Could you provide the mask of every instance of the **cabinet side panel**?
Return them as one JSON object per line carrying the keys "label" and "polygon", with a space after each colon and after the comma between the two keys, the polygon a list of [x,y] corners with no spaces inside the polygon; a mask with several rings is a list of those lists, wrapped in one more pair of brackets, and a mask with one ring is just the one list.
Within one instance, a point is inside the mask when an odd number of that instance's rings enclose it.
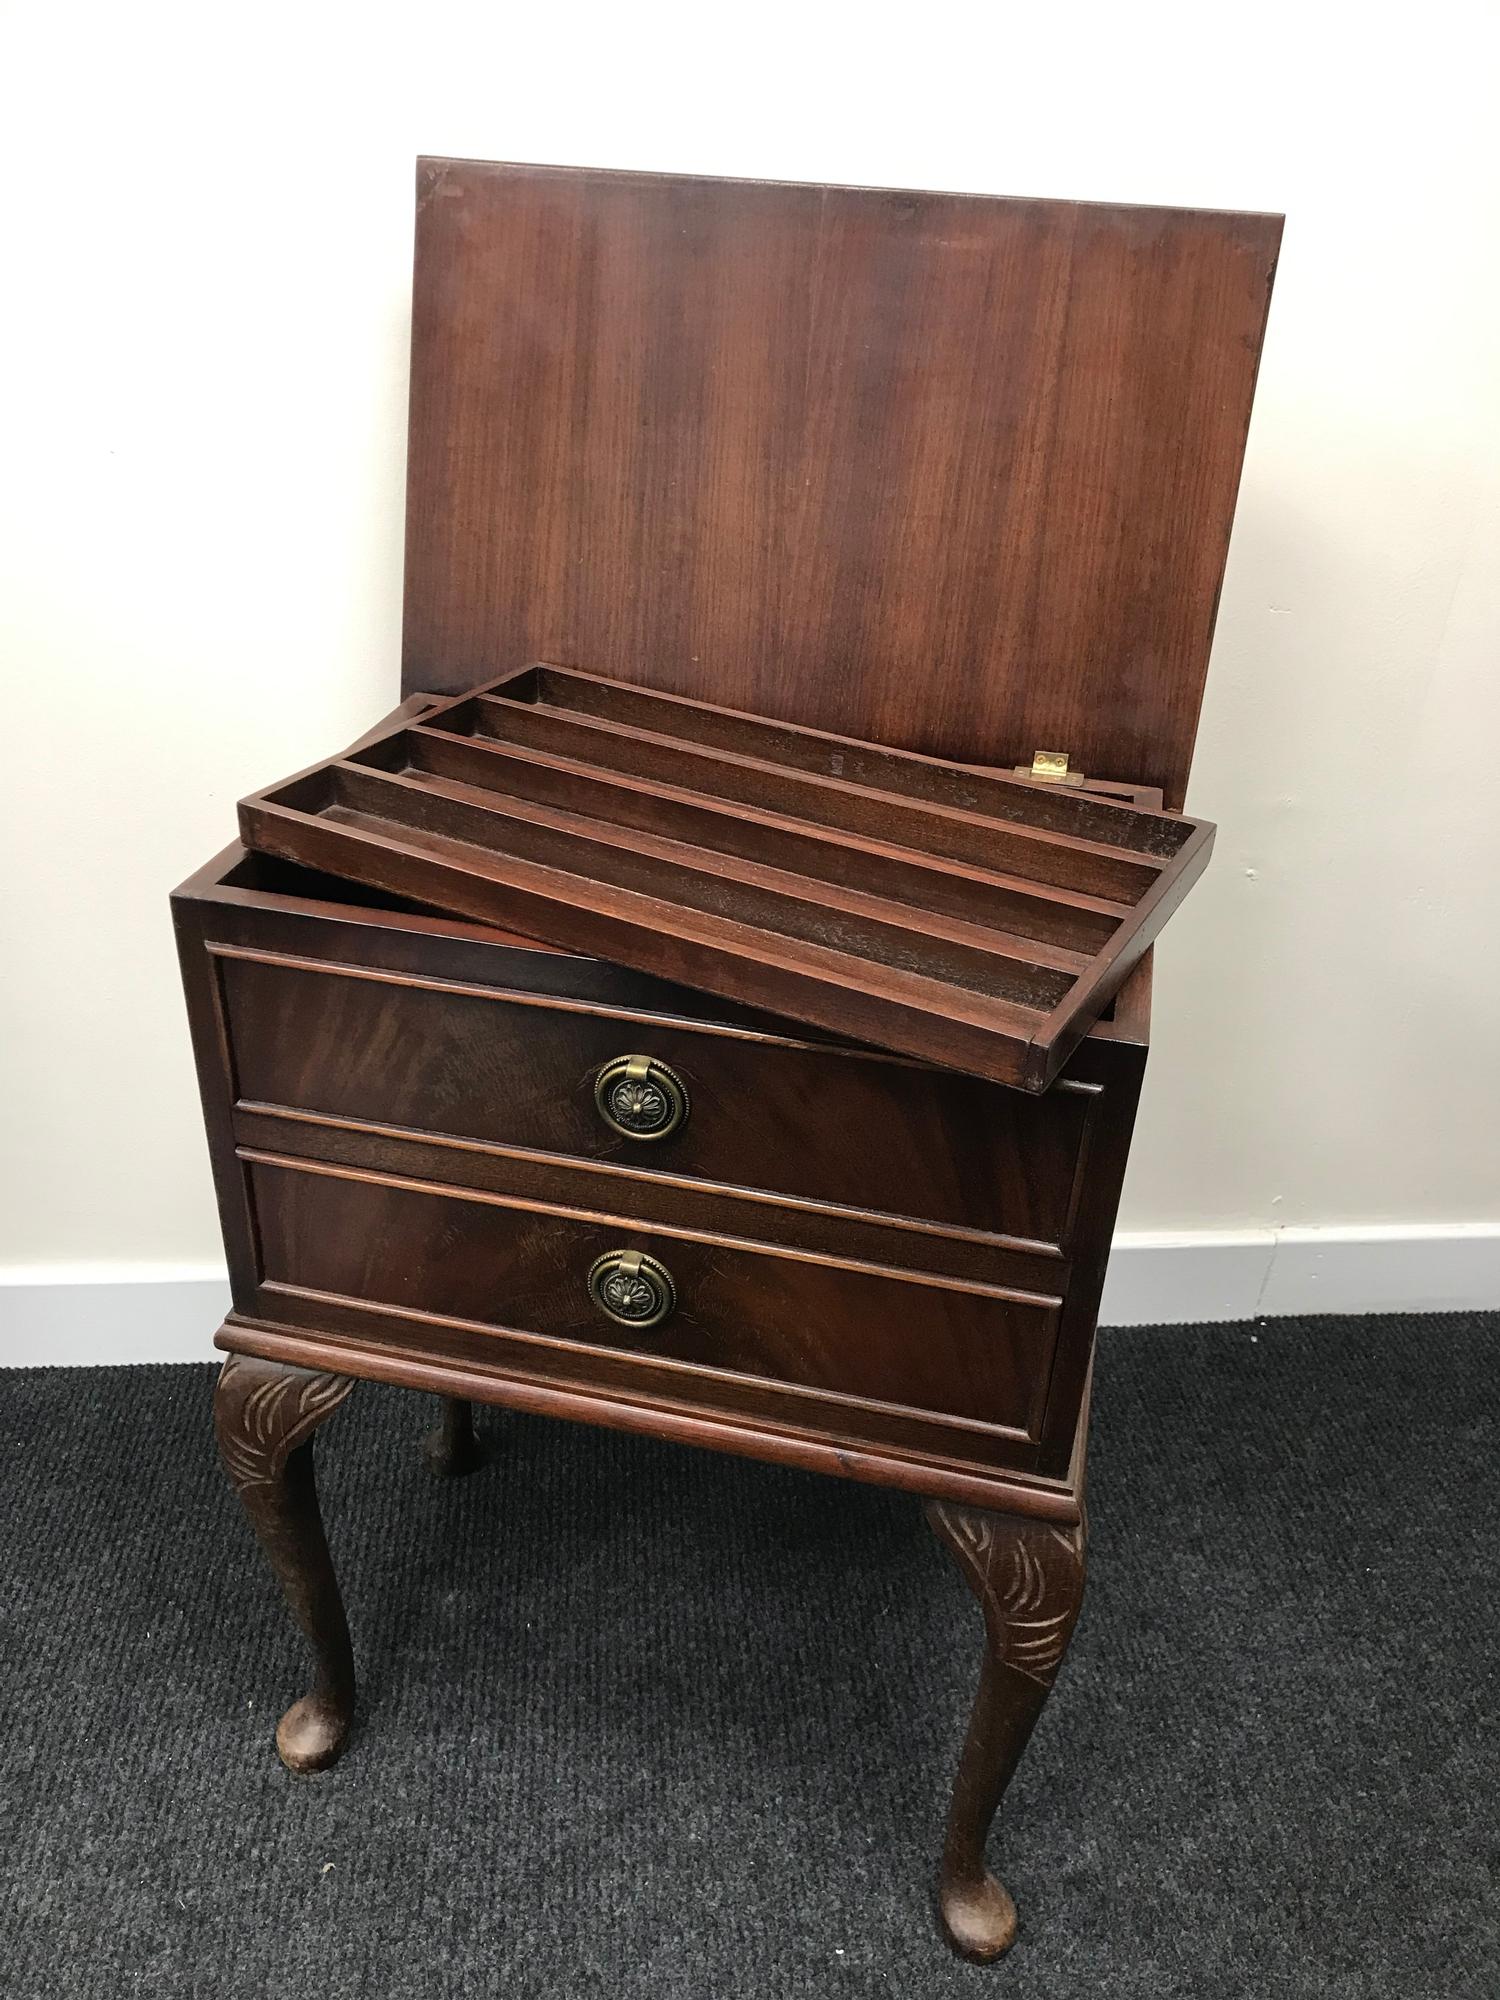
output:
{"label": "cabinet side panel", "polygon": [[1068,1233],[1070,1269],[1043,1421],[1039,1468],[1048,1477],[1065,1478],[1073,1461],[1076,1431],[1085,1405],[1099,1309],[1132,1137],[1147,1054],[1145,1042],[1095,1040],[1088,1041],[1070,1064],[1070,1077],[1098,1085],[1099,1092],[1075,1186],[1075,1206]]}
{"label": "cabinet side panel", "polygon": [[173,920],[199,1091],[233,1299],[237,1310],[250,1310],[258,1294],[261,1270],[253,1201],[246,1170],[237,1157],[233,1127],[233,1109],[238,1093],[220,963],[210,946],[233,927],[233,913],[209,899],[196,900],[190,887],[172,897]]}

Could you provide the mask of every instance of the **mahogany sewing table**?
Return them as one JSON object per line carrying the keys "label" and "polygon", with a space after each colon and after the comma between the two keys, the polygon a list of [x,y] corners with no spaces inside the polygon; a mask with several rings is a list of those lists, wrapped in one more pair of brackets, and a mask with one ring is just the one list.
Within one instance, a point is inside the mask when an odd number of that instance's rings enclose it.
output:
{"label": "mahogany sewing table", "polygon": [[[1066,1651],[1084,1588],[1084,1455],[1095,1321],[1148,1046],[1150,958],[1143,959],[1046,1089],[995,1082],[235,845],[175,893],[175,919],[233,1294],[215,1414],[224,1463],[314,1652],[315,1679],[276,1732],[287,1765],[316,1771],[343,1748],[356,1690],[350,1640],[315,1500],[312,1435],[362,1377],[445,1397],[437,1463],[467,1462],[474,1400],[619,1427],[896,1487],[920,1497],[983,1609],[982,1669],[942,1855],[940,1907],[953,1944],[981,1960],[1006,1949],[1017,1918],[983,1854],[992,1817]],[[419,163],[402,716],[534,659],[1007,773],[1061,752],[1095,797],[1181,811],[1280,230],[1272,217],[424,161]]]}

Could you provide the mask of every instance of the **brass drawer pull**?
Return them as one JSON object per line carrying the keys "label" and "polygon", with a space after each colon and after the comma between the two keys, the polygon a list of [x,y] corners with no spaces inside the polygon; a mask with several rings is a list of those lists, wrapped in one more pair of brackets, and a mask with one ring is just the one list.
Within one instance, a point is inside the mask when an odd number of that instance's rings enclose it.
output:
{"label": "brass drawer pull", "polygon": [[676,1290],[668,1270],[658,1260],[642,1252],[621,1250],[607,1253],[596,1260],[588,1272],[588,1289],[593,1302],[610,1318],[623,1325],[637,1328],[650,1327],[665,1319],[676,1306]]}
{"label": "brass drawer pull", "polygon": [[623,1136],[637,1140],[658,1140],[677,1130],[685,1122],[690,1108],[686,1087],[677,1073],[664,1063],[641,1055],[626,1055],[605,1064],[597,1074],[594,1092],[596,1105],[606,1124]]}

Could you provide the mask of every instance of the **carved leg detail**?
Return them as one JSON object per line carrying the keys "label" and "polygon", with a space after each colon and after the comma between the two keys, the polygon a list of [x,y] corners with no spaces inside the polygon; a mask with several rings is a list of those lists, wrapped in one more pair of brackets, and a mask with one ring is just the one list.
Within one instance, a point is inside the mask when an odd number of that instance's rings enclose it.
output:
{"label": "carved leg detail", "polygon": [[465,1399],[443,1398],[439,1424],[425,1435],[424,1448],[434,1472],[447,1477],[462,1476],[474,1470],[482,1463],[483,1455],[475,1432],[471,1404]]}
{"label": "carved leg detail", "polygon": [[987,1833],[1062,1662],[1081,1606],[1085,1567],[1085,1525],[1064,1527],[932,1501],[925,1509],[932,1528],[954,1556],[984,1613],[986,1641],[978,1688],[957,1775],[943,1853],[939,1897],[944,1926],[955,1949],[981,1963],[997,1958],[1013,1943],[1017,1926],[1016,1908],[1004,1886],[985,1869],[984,1852]]}
{"label": "carved leg detail", "polygon": [[312,1647],[315,1661],[314,1687],[282,1716],[275,1739],[283,1762],[294,1771],[317,1771],[334,1762],[344,1743],[352,1713],[355,1690],[351,1642],[343,1606],[326,1543],[316,1494],[312,1435],[355,1385],[352,1379],[232,1354],[222,1369],[215,1395],[215,1427],[222,1460],[290,1607]]}

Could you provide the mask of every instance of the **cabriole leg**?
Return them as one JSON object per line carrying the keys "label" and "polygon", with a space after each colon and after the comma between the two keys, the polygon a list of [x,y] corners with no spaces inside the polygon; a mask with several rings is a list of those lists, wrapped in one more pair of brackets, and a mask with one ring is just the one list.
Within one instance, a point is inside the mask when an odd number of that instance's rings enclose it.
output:
{"label": "cabriole leg", "polygon": [[326,1543],[316,1492],[312,1445],[313,1433],[354,1387],[353,1379],[234,1354],[225,1361],[215,1393],[215,1427],[222,1460],[291,1609],[311,1645],[316,1666],[313,1688],[287,1710],[276,1731],[277,1749],[288,1768],[301,1772],[323,1769],[337,1758],[347,1734],[355,1696],[352,1650],[346,1616]]}
{"label": "cabriole leg", "polygon": [[1008,1891],[984,1866],[986,1836],[1066,1652],[1081,1604],[1084,1580],[1084,1523],[1064,1527],[932,1501],[925,1510],[933,1530],[949,1549],[979,1601],[985,1621],[985,1644],[979,1683],[957,1776],[944,1845],[939,1894],[943,1924],[955,1949],[981,1963],[999,1957],[1015,1939],[1018,1916]]}
{"label": "cabriole leg", "polygon": [[482,1462],[482,1454],[474,1428],[472,1406],[465,1398],[441,1398],[442,1406],[439,1424],[425,1435],[424,1448],[433,1470],[441,1476],[458,1477],[473,1471]]}

